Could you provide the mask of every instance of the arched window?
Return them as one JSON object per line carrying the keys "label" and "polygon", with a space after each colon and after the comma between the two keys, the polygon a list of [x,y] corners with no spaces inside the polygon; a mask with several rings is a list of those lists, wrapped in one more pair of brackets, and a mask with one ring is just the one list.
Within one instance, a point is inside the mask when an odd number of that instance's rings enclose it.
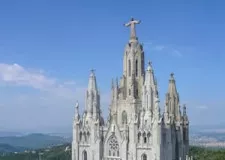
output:
{"label": "arched window", "polygon": [[131,95],[131,90],[129,88],[129,95]]}
{"label": "arched window", "polygon": [[145,154],[142,155],[142,160],[147,160],[147,155]]}
{"label": "arched window", "polygon": [[136,95],[138,98],[138,89],[136,89]]}
{"label": "arched window", "polygon": [[144,139],[144,143],[147,143],[147,137],[145,135]]}
{"label": "arched window", "polygon": [[84,149],[83,154],[83,160],[87,160],[87,153]]}
{"label": "arched window", "polygon": [[138,133],[138,143],[140,143],[141,133]]}
{"label": "arched window", "polygon": [[82,132],[80,132],[80,138],[79,136],[81,142],[82,138]]}
{"label": "arched window", "polygon": [[115,156],[119,157],[119,144],[115,135],[112,135],[109,139],[107,143],[108,143],[109,154],[111,154],[109,156],[117,157]]}
{"label": "arched window", "polygon": [[147,143],[147,136],[145,132],[144,131],[143,136],[144,143]]}
{"label": "arched window", "polygon": [[122,124],[127,124],[127,115],[126,111],[123,111],[122,114]]}
{"label": "arched window", "polygon": [[130,77],[131,75],[131,61],[129,59],[128,64],[128,72],[130,73],[128,73]]}
{"label": "arched window", "polygon": [[138,60],[136,60],[136,66],[135,64],[136,73],[135,71],[136,74],[136,78],[138,75]]}

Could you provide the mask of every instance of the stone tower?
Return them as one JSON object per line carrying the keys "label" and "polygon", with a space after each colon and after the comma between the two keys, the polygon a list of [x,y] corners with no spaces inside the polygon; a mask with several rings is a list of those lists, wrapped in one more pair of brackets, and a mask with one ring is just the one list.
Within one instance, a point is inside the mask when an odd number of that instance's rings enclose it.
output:
{"label": "stone tower", "polygon": [[73,132],[72,153],[72,160],[87,159],[88,157],[92,157],[94,159],[102,159],[103,149],[103,136],[102,127],[104,124],[103,118],[101,117],[100,104],[100,97],[97,86],[96,78],[93,70],[92,69],[89,79],[88,88],[86,92],[85,110],[81,119],[79,112],[79,106],[78,101],[76,105],[76,110],[75,117],[73,125]]}
{"label": "stone tower", "polygon": [[111,91],[111,100],[109,108],[109,112],[107,120],[105,124],[101,114],[100,103],[100,97],[97,85],[95,73],[92,70],[89,79],[88,88],[86,93],[85,110],[81,118],[79,114],[79,106],[78,101],[75,108],[76,111],[73,126],[72,160],[117,160],[185,160],[189,150],[189,123],[185,104],[181,113],[179,95],[177,91],[174,75],[170,74],[169,87],[166,96],[164,113],[161,113],[157,82],[155,78],[153,67],[151,61],[145,70],[145,59],[143,46],[140,44],[136,34],[136,25],[141,22],[132,18],[125,26],[130,28],[130,37],[125,47],[123,58],[123,73],[120,79],[112,80]]}
{"label": "stone tower", "polygon": [[163,137],[163,141],[167,143],[164,144],[165,157],[166,155],[165,159],[171,160],[169,159],[175,160],[179,159],[181,157],[184,159],[188,153],[189,149],[189,140],[188,136],[189,123],[188,118],[186,112],[186,106],[184,105],[183,111],[183,115],[182,115],[180,107],[180,102],[179,95],[176,88],[176,85],[173,72],[171,73],[169,81],[169,85],[167,94],[166,95],[164,118],[164,122],[163,132],[164,136]]}

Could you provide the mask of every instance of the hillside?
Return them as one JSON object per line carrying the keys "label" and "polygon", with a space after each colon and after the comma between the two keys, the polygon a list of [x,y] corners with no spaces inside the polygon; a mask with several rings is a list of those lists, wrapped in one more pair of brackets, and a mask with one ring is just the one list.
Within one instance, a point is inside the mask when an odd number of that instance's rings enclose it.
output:
{"label": "hillside", "polygon": [[[16,136],[0,137],[0,144],[6,144],[13,147],[18,148],[18,147],[23,148],[36,149],[43,148],[51,146],[59,145],[60,144],[64,144],[68,142],[68,139],[63,138],[58,136],[53,136],[42,134],[29,134],[31,135],[21,136]],[[14,150],[15,149],[12,149],[12,153]]]}
{"label": "hillside", "polygon": [[46,149],[40,149],[32,152],[24,153],[16,153],[18,154],[12,153],[0,156],[0,160],[37,160],[39,158],[45,160],[71,160],[71,154],[70,150],[66,151],[64,150],[71,144],[63,144],[65,145],[58,146],[52,147],[54,148]]}
{"label": "hillside", "polygon": [[0,144],[0,153],[4,153],[15,152],[21,152],[27,149],[23,147],[16,147],[6,144]]}
{"label": "hillside", "polygon": [[225,160],[225,150],[223,149],[211,149],[207,148],[195,147],[191,147],[190,150],[190,154],[193,155],[193,160]]}
{"label": "hillside", "polygon": [[[43,160],[71,160],[71,151],[70,149],[66,151],[65,149],[71,146],[69,145],[71,144],[67,144],[63,145],[51,148],[46,150],[46,149],[35,150],[37,151],[33,153],[20,153],[16,154],[12,153],[4,156],[0,156],[0,160],[37,160],[39,157]],[[190,151],[190,155],[194,155],[193,160],[224,160],[225,158],[225,150],[214,150],[203,148],[195,147],[191,147]]]}

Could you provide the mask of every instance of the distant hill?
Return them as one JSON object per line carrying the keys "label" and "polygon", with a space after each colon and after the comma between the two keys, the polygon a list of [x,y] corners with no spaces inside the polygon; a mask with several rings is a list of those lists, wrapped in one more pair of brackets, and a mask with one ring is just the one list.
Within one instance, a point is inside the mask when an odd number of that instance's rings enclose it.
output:
{"label": "distant hill", "polygon": [[[61,144],[68,143],[69,141],[68,139],[60,137],[61,136],[52,136],[44,134],[28,134],[30,135],[22,136],[14,136],[0,137],[0,144],[6,144],[13,147],[18,148],[18,147],[25,148],[34,149],[45,148],[51,146],[53,146]],[[5,146],[6,148],[8,147],[6,146]],[[4,148],[4,145],[3,146]]]}
{"label": "distant hill", "polygon": [[55,136],[57,136],[67,138],[72,140],[72,133],[48,133],[48,135]]}
{"label": "distant hill", "polygon": [[16,147],[6,144],[0,144],[0,153],[4,153],[17,152],[22,152],[27,149],[23,147]]}
{"label": "distant hill", "polygon": [[10,132],[4,131],[0,131],[0,137],[13,136],[23,136],[23,134],[18,132]]}

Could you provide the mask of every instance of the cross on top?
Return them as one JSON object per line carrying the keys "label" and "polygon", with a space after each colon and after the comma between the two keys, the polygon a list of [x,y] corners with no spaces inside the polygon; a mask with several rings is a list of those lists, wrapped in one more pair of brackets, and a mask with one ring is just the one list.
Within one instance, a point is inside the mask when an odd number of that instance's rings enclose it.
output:
{"label": "cross on top", "polygon": [[95,69],[91,69],[90,71],[92,76],[93,75],[95,74]]}
{"label": "cross on top", "polygon": [[95,71],[96,70],[92,69],[91,68],[90,73],[91,71],[90,76],[93,77],[95,76]]}
{"label": "cross on top", "polygon": [[95,72],[95,69],[93,69],[89,70],[93,73]]}

